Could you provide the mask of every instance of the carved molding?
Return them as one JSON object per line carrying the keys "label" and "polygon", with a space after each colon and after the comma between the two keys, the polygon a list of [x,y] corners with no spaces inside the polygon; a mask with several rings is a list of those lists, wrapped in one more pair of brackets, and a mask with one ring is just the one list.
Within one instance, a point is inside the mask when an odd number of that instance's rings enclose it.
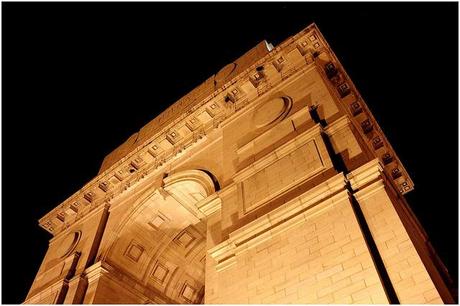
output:
{"label": "carved molding", "polygon": [[197,203],[196,204],[197,208],[206,216],[208,216],[220,210],[222,206],[222,200],[216,193],[208,197]]}
{"label": "carved molding", "polygon": [[164,178],[164,184],[163,189],[180,204],[195,216],[200,219],[205,217],[199,208],[198,202],[200,206],[204,205],[203,201],[211,195],[215,193],[214,183],[208,174],[200,170],[187,170],[176,173]]}
{"label": "carved molding", "polygon": [[[282,83],[291,80],[312,68],[318,66],[324,68],[324,57],[335,64],[334,68],[322,72],[326,79],[333,80],[337,97],[347,107],[348,103],[355,103],[354,97],[358,97],[360,112],[347,110],[352,116],[357,113],[364,120],[369,117],[374,130],[379,134],[382,145],[375,146],[372,142],[375,137],[369,139],[368,144],[377,150],[375,154],[384,161],[386,171],[393,176],[393,182],[402,194],[413,189],[413,183],[374,119],[330,48],[315,25],[313,24],[285,41],[255,62],[247,69],[227,80],[209,96],[202,96],[194,100],[186,99],[178,101],[180,105],[174,104],[154,120],[156,124],[155,133],[120,160],[94,178],[80,190],[39,220],[40,226],[54,235],[58,233],[91,212],[102,203],[110,204],[114,199],[148,176],[157,175],[167,169],[170,161],[181,158],[184,151],[206,139],[208,134],[239,115],[242,109],[250,105],[255,105],[266,92]],[[149,132],[153,128],[149,125],[145,127]],[[359,125],[361,121],[352,124]]]}
{"label": "carved molding", "polygon": [[340,173],[321,184],[313,188],[301,195],[291,200],[282,206],[229,234],[229,239],[208,250],[209,255],[216,261],[216,270],[221,271],[230,267],[236,263],[236,255],[256,246],[272,237],[288,230],[293,227],[306,221],[320,213],[335,203],[348,199],[348,192],[345,187],[346,183],[344,175]]}
{"label": "carved molding", "polygon": [[382,161],[383,169],[388,176],[392,178],[391,183],[402,195],[414,189],[414,185],[408,173],[395,153],[393,148],[386,138],[380,127],[356,88],[333,52],[329,47],[328,51],[321,54],[316,61],[317,65],[321,67],[323,77],[333,93],[342,104],[346,113],[348,113],[352,123],[360,134],[371,152]]}
{"label": "carved molding", "polygon": [[[267,91],[258,91],[254,86],[250,93],[241,90],[242,84],[247,84],[256,73],[262,76],[258,87],[265,83],[271,88],[277,84],[283,82],[285,78],[271,77],[268,73],[280,73],[275,69],[264,69],[264,72],[255,69],[275,61],[278,53],[283,49],[295,44],[317,27],[313,24],[308,27],[285,42],[254,63],[251,67],[229,80],[209,96],[189,105],[175,120],[164,119],[162,126],[157,133],[128,154],[122,159],[100,174],[67,200],[39,220],[40,226],[54,235],[92,210],[103,202],[109,202],[117,196],[130,188],[148,175],[163,171],[166,163],[179,155],[189,146],[204,138],[206,134],[219,127],[222,122],[235,114],[249,103],[254,101]],[[87,192],[93,192],[90,203],[86,200],[87,206],[74,206],[74,213],[68,214],[71,205],[82,201]],[[226,98],[230,94],[235,105],[230,108],[224,107]],[[295,72],[302,72],[301,67],[311,64],[307,60],[294,63],[299,66]],[[190,123],[193,118],[198,118],[194,123],[194,131],[190,131]],[[182,138],[176,141],[171,134],[177,131],[176,138],[179,134]],[[64,223],[56,216],[64,211]],[[190,132],[186,135],[181,134],[185,131],[179,132],[180,128],[185,128]]]}
{"label": "carved molding", "polygon": [[258,153],[279,140],[294,132],[296,128],[304,124],[310,119],[309,116],[308,109],[304,107],[292,112],[290,111],[284,119],[286,119],[282,121],[278,122],[273,122],[270,128],[259,135],[256,136],[245,144],[240,147],[236,150],[240,162]]}
{"label": "carved molding", "polygon": [[356,169],[347,175],[347,178],[350,183],[353,190],[355,191],[359,190],[364,186],[380,178],[381,174],[383,170],[381,165],[378,159],[375,159],[371,161]]}
{"label": "carved molding", "polygon": [[200,170],[184,170],[186,171],[181,171],[173,174],[163,179],[164,184],[163,188],[166,190],[173,185],[191,182],[195,182],[204,188],[208,196],[215,192],[214,184],[210,176],[204,172]]}
{"label": "carved molding", "polygon": [[379,191],[385,188],[385,184],[384,184],[383,180],[378,180],[373,183],[367,186],[363,189],[356,192],[354,194],[355,197],[358,201],[359,202],[373,195]]}
{"label": "carved molding", "polygon": [[349,197],[349,193],[346,189],[346,183],[349,182],[354,191],[354,196],[359,200],[367,198],[385,187],[381,176],[383,169],[378,159],[374,159],[345,176],[341,173],[333,177],[321,184],[309,190],[303,194],[291,200],[282,206],[260,217],[248,224],[229,234],[229,238],[225,241],[207,251],[216,262],[216,270],[221,271],[230,267],[236,263],[236,256],[240,253],[254,247],[278,234],[306,221],[310,218],[320,213],[332,205]]}
{"label": "carved molding", "polygon": [[[327,169],[331,164],[327,162],[329,158],[323,155],[320,148],[322,140],[319,134],[316,137],[305,142],[295,142],[295,149],[282,157],[278,157],[278,159],[253,175],[245,179],[238,185],[240,189],[241,200],[239,201],[242,206],[240,217],[261,206],[268,201],[280,195],[301,183],[311,178],[317,174]],[[258,181],[270,181],[270,178],[275,178],[278,182],[272,187],[268,185],[259,186]],[[297,163],[296,167],[287,170],[283,165]]]}
{"label": "carved molding", "polygon": [[98,280],[102,275],[107,274],[110,272],[103,266],[103,262],[98,262],[89,267],[84,271],[84,275],[85,275],[87,279],[89,284],[94,282]]}
{"label": "carved molding", "polygon": [[337,132],[342,130],[345,127],[350,125],[352,123],[351,122],[347,116],[343,116],[336,120],[325,128],[324,130],[327,135],[330,136],[331,136]]}
{"label": "carved molding", "polygon": [[249,177],[253,175],[260,170],[261,170],[297,149],[301,145],[306,143],[311,140],[316,136],[320,136],[321,128],[319,124],[318,124],[313,127],[307,131],[292,139],[279,147],[270,153],[259,159],[249,166],[239,171],[233,178],[235,182],[240,182]]}

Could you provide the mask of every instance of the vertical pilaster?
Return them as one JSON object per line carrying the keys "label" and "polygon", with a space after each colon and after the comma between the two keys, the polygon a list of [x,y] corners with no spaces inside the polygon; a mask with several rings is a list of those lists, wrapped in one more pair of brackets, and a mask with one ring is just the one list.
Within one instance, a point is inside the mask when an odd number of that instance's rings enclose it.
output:
{"label": "vertical pilaster", "polygon": [[67,293],[65,297],[64,304],[79,304],[83,303],[84,295],[88,284],[86,278],[85,278],[80,275],[78,275],[69,280]]}
{"label": "vertical pilaster", "polygon": [[122,281],[115,276],[116,269],[103,262],[98,262],[84,271],[87,278],[88,284],[84,298],[83,304],[144,304],[149,298],[142,293],[145,287],[134,284],[134,288],[129,286],[133,283]]}
{"label": "vertical pilaster", "polygon": [[94,304],[95,300],[96,293],[101,277],[108,272],[105,268],[102,267],[101,262],[99,262],[88,268],[85,272],[88,284],[87,287],[83,302],[85,304]]}
{"label": "vertical pilaster", "polygon": [[382,169],[377,160],[373,160],[347,175],[356,198],[384,264],[393,287],[401,304],[414,303],[443,303],[441,298],[402,222],[398,215],[390,198],[385,188],[385,183],[382,177]]}

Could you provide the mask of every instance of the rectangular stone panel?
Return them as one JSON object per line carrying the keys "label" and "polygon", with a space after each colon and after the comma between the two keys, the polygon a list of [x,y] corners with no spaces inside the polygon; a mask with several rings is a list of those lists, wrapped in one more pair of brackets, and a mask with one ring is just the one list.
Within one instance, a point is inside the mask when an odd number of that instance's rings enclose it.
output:
{"label": "rectangular stone panel", "polygon": [[[353,303],[388,304],[384,289],[345,190],[341,195],[323,201],[314,207],[321,207],[320,209],[310,208],[292,224],[285,228],[283,223],[269,230],[271,235],[260,243],[242,248],[235,253],[233,266],[223,269],[216,269],[217,262],[209,256],[206,274],[206,304],[222,303],[235,304],[349,304]],[[259,238],[268,231],[261,231]],[[258,238],[250,238],[254,241]]]}
{"label": "rectangular stone panel", "polygon": [[240,184],[241,188],[243,203],[243,213],[245,214],[258,207],[271,198],[288,189],[302,181],[324,169],[324,165],[319,152],[317,143],[315,139],[312,139],[303,145],[265,168],[259,171],[245,180]]}
{"label": "rectangular stone panel", "polygon": [[174,240],[176,243],[186,248],[195,240],[195,237],[190,233],[186,230],[182,231]]}
{"label": "rectangular stone panel", "polygon": [[135,262],[138,262],[141,256],[144,251],[144,247],[133,240],[129,246],[128,247],[125,253],[125,256],[129,258]]}
{"label": "rectangular stone panel", "polygon": [[156,267],[155,267],[152,275],[153,279],[161,284],[163,284],[165,279],[167,276],[169,272],[169,271],[166,267],[159,263],[157,263]]}
{"label": "rectangular stone panel", "polygon": [[147,283],[150,288],[155,288],[155,290],[159,290],[163,293],[166,289],[166,288],[175,274],[177,269],[177,265],[172,262],[165,257],[161,256],[155,263],[152,270],[149,273],[150,277],[147,279]]}
{"label": "rectangular stone panel", "polygon": [[194,297],[196,293],[196,289],[191,286],[187,283],[185,283],[182,290],[182,299],[183,297],[186,301],[191,302],[194,300]]}

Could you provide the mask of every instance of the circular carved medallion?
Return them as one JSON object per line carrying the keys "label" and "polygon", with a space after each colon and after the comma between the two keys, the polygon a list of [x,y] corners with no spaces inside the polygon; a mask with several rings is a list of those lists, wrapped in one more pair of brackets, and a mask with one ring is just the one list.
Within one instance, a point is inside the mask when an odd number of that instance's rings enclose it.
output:
{"label": "circular carved medallion", "polygon": [[221,82],[226,80],[226,78],[230,76],[235,69],[236,67],[236,63],[230,63],[222,68],[215,76],[215,81],[217,82]]}
{"label": "circular carved medallion", "polygon": [[60,257],[65,257],[72,253],[75,248],[80,240],[81,235],[81,231],[77,231],[69,234],[64,238],[59,247],[59,248],[58,252]]}
{"label": "circular carved medallion", "polygon": [[268,101],[257,108],[254,115],[253,120],[254,125],[258,128],[264,127],[274,123],[281,120],[289,113],[292,103],[290,99],[286,97],[279,97]]}

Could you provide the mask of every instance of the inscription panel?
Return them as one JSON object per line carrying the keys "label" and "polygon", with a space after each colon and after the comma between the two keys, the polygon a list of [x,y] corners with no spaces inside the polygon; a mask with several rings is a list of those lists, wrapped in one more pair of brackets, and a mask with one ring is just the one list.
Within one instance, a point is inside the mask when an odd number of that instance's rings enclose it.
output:
{"label": "inscription panel", "polygon": [[300,147],[241,182],[241,188],[243,203],[243,213],[245,214],[258,207],[268,200],[287,190],[293,186],[306,179],[323,170],[325,167],[318,148],[318,145],[315,139],[311,139]]}

